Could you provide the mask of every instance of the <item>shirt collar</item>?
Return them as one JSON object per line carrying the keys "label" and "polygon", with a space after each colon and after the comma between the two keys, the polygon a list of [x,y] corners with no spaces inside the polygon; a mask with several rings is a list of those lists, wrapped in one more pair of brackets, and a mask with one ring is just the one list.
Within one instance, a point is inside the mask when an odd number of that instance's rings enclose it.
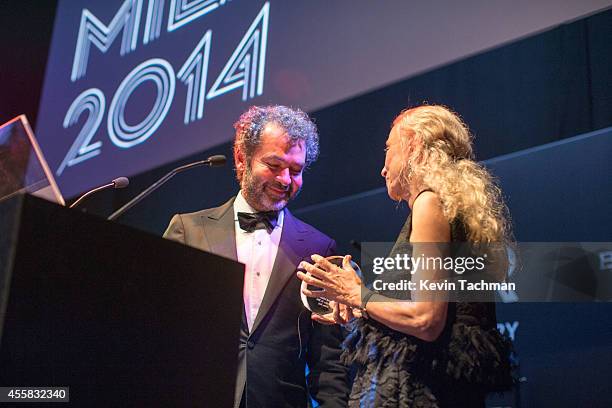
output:
{"label": "shirt collar", "polygon": [[[238,212],[254,213],[258,212],[251,207],[244,197],[241,189],[237,195],[233,205],[234,217],[234,221],[238,223]],[[284,209],[279,212],[276,227],[274,228],[282,228],[284,219]]]}

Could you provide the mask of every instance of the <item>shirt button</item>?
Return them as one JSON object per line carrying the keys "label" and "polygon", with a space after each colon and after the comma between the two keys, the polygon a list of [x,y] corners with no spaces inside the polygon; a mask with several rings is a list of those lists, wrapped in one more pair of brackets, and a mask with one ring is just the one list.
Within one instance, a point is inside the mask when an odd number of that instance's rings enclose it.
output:
{"label": "shirt button", "polygon": [[258,245],[262,246],[260,245],[262,245],[261,241],[258,241]]}
{"label": "shirt button", "polygon": [[256,276],[260,276],[260,272],[256,272]]}

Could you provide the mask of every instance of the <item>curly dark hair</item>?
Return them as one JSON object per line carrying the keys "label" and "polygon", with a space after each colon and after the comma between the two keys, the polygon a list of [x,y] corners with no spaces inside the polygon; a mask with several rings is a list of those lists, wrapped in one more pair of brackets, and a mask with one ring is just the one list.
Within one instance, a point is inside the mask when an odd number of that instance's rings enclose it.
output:
{"label": "curly dark hair", "polygon": [[242,152],[249,163],[251,158],[261,141],[261,134],[266,125],[270,123],[276,124],[285,130],[292,143],[303,141],[306,149],[306,156],[305,167],[307,167],[316,160],[319,154],[319,139],[316,126],[306,113],[299,109],[293,109],[285,106],[276,105],[272,106],[253,106],[243,113],[234,125],[235,130],[234,153]]}

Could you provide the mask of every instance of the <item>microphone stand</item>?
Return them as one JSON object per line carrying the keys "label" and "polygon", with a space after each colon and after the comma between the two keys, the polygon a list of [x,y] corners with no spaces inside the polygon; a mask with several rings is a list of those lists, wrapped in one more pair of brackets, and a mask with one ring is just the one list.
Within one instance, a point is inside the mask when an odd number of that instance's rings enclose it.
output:
{"label": "microphone stand", "polygon": [[95,188],[87,192],[81,196],[73,203],[68,207],[72,209],[76,207],[81,203],[88,197],[98,192],[99,191],[104,190],[111,187],[117,189],[124,188],[129,185],[129,179],[125,177],[119,177],[104,185]]}
{"label": "microphone stand", "polygon": [[107,219],[111,221],[115,220],[141,201],[178,173],[192,168],[207,165],[211,165],[215,164],[209,159],[204,160],[192,163],[178,167],[169,172],[160,179],[154,183],[120,208],[110,215]]}
{"label": "microphone stand", "polygon": [[69,206],[69,208],[73,208],[79,205],[84,199],[97,192],[108,188],[114,186],[115,182],[110,182],[110,183],[100,186],[94,189],[89,191],[85,194],[78,198],[78,200],[73,203]]}

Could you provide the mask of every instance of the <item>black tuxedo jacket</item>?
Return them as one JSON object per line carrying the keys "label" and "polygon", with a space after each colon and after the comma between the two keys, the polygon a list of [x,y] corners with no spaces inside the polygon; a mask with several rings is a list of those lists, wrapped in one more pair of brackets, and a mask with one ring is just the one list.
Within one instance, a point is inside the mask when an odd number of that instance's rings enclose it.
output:
{"label": "black tuxedo jacket", "polygon": [[[346,407],[348,392],[348,370],[339,360],[342,335],[339,326],[324,326],[312,321],[309,312],[302,304],[300,298],[300,281],[296,276],[297,265],[303,260],[309,260],[312,254],[316,253],[327,256],[335,252],[335,242],[324,234],[297,219],[286,208],[280,243],[270,279],[251,331],[249,332],[243,309],[243,316],[238,354],[239,361],[237,378],[235,408],[244,399],[247,408],[307,407],[308,393],[323,407]],[[237,260],[233,206],[234,197],[222,206],[193,213],[175,215],[163,236],[212,253]],[[309,375],[305,376],[305,364],[309,366]]]}

